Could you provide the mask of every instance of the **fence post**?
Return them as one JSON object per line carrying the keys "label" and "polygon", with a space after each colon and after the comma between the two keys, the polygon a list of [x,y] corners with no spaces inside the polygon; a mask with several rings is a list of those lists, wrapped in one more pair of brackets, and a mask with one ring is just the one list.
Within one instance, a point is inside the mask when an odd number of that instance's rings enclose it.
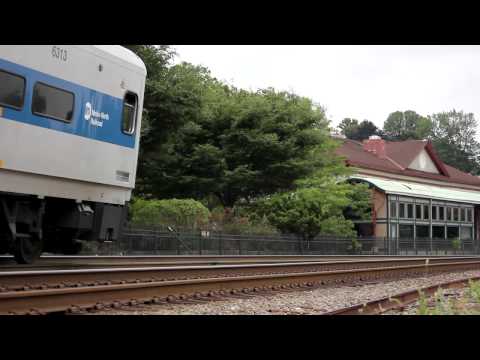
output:
{"label": "fence post", "polygon": [[223,255],[223,244],[222,235],[220,231],[219,236],[219,251],[220,255]]}
{"label": "fence post", "polygon": [[175,237],[176,245],[177,255],[180,255],[180,241],[179,234],[176,234]]}
{"label": "fence post", "polygon": [[198,241],[199,255],[202,255],[202,237],[200,232],[198,236]]}

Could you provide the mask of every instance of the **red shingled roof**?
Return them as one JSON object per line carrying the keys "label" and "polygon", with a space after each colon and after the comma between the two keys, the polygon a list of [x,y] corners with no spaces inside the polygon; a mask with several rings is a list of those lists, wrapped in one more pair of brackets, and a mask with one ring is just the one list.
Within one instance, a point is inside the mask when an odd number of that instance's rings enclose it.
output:
{"label": "red shingled roof", "polygon": [[[361,168],[382,171],[388,173],[397,174],[414,177],[418,177],[447,182],[471,185],[480,186],[480,178],[470,175],[443,163],[436,154],[430,141],[416,140],[410,140],[398,142],[391,142],[385,141],[386,149],[386,157],[382,158],[370,152],[364,150],[362,143],[352,140],[344,139],[342,144],[337,150],[338,154],[346,157],[347,164]],[[407,168],[416,157],[423,149],[425,149],[439,170],[440,174],[425,172]]]}

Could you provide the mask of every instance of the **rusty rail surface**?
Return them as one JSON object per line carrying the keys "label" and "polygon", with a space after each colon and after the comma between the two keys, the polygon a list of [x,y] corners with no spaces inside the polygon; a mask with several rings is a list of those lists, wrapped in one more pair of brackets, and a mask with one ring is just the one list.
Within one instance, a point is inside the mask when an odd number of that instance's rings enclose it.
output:
{"label": "rusty rail surface", "polygon": [[480,261],[480,258],[448,258],[381,259],[357,261],[336,261],[269,263],[241,264],[229,265],[216,265],[160,266],[129,266],[124,264],[118,268],[106,264],[104,268],[100,268],[65,270],[38,270],[16,271],[0,271],[0,291],[39,289],[59,287],[66,287],[101,284],[101,283],[122,282],[126,283],[131,282],[174,280],[203,277],[219,277],[253,275],[285,273],[296,273],[322,271],[333,271],[385,267],[432,264]]}
{"label": "rusty rail surface", "polygon": [[[240,292],[246,294],[298,288],[352,283],[409,276],[416,276],[439,272],[468,270],[480,268],[480,259],[460,261],[456,259],[435,259],[413,260],[378,261],[358,262],[359,268],[352,268],[353,262],[336,263],[350,268],[328,270],[320,268],[335,265],[331,263],[277,264],[266,264],[253,266],[241,265],[218,267],[193,267],[181,269],[164,268],[148,269],[130,269],[128,273],[122,269],[63,272],[65,283],[61,283],[54,287],[50,287],[41,282],[49,272],[38,274],[38,287],[34,289],[27,286],[17,291],[5,288],[0,293],[0,314],[16,313],[20,314],[74,311],[80,309],[93,308],[150,302],[156,303],[174,301],[178,299],[206,300],[219,296],[232,295]],[[21,278],[36,275],[19,272],[9,276]],[[0,284],[9,279],[3,272]],[[278,273],[270,273],[274,267]],[[172,271],[184,271],[183,273],[172,273]],[[50,271],[51,276],[59,276]],[[140,272],[149,276],[139,276]],[[166,272],[170,272],[169,276],[164,276]],[[291,270],[296,266],[296,272]],[[179,274],[186,277],[181,279]]]}
{"label": "rusty rail surface", "polygon": [[105,266],[107,265],[134,264],[166,265],[171,264],[178,265],[201,264],[210,264],[261,263],[290,262],[325,261],[353,260],[384,259],[398,259],[435,258],[480,258],[480,256],[470,255],[442,256],[436,256],[418,255],[414,256],[380,255],[217,255],[213,256],[209,255],[180,255],[110,256],[67,256],[47,255],[39,258],[34,266],[30,265],[20,265],[16,264],[12,256],[0,256],[0,270],[7,268],[33,268],[60,265],[78,266],[91,265],[98,265]]}
{"label": "rusty rail surface", "polygon": [[69,270],[78,269],[117,268],[148,267],[220,265],[251,264],[301,263],[310,262],[333,262],[350,261],[355,262],[373,260],[412,260],[429,258],[430,259],[472,259],[470,260],[480,259],[480,256],[379,256],[351,255],[353,256],[333,255],[305,255],[301,256],[291,255],[280,255],[258,256],[253,256],[43,256],[33,265],[21,265],[15,264],[13,258],[9,256],[0,256],[0,272],[11,271]]}
{"label": "rusty rail surface", "polygon": [[[132,267],[137,266],[177,266],[200,265],[222,265],[245,264],[299,262],[340,261],[355,261],[371,259],[382,260],[380,259],[425,258],[418,256],[405,257],[393,256],[367,256],[361,255],[357,256],[321,255],[306,255],[302,256],[282,255],[272,255],[268,256],[43,256],[33,265],[17,265],[11,256],[0,256],[0,271],[5,271],[55,269],[69,269],[109,267],[110,268]],[[468,258],[474,259],[480,257],[468,256]],[[458,256],[458,258],[467,258],[466,256]]]}
{"label": "rusty rail surface", "polygon": [[363,304],[359,304],[339,309],[322,314],[323,315],[378,315],[391,310],[398,310],[403,308],[407,305],[419,300],[421,293],[429,297],[434,295],[439,289],[451,289],[462,288],[468,285],[469,281],[473,281],[480,280],[479,276],[474,277],[468,277],[463,279],[445,282],[418,289],[411,290],[399,293],[392,296],[385,297],[367,302]]}

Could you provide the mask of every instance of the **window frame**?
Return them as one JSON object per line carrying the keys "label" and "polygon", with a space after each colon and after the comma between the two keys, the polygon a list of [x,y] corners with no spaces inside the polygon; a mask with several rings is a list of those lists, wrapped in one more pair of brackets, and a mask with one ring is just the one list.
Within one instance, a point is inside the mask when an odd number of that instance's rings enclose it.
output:
{"label": "window frame", "polygon": [[438,205],[438,209],[437,220],[440,221],[446,221],[446,210],[444,205],[440,205],[439,207]]}
{"label": "window frame", "polygon": [[453,208],[450,206],[446,206],[446,221],[448,222],[452,222],[453,220]]}
{"label": "window frame", "polygon": [[[407,203],[407,207],[406,211],[407,219],[415,219],[415,211],[414,204],[412,203]],[[411,216],[409,216],[410,214],[409,209],[411,209]]]}
{"label": "window frame", "polygon": [[[414,218],[417,220],[422,220],[423,206],[421,203],[417,203],[416,205],[415,203],[415,214]],[[417,212],[418,208],[421,211]]]}
{"label": "window frame", "polygon": [[473,221],[473,208],[467,208],[466,211],[466,222],[468,223],[472,223]]}
{"label": "window frame", "polygon": [[16,73],[2,69],[0,67],[0,72],[2,72],[11,75],[15,77],[18,77],[22,79],[24,84],[23,89],[22,103],[20,107],[18,107],[0,102],[0,107],[9,108],[17,111],[21,111],[24,109],[27,86],[27,81],[26,77]]}
{"label": "window frame", "polygon": [[[135,92],[131,91],[126,91],[123,98],[122,105],[122,112],[121,117],[120,126],[122,133],[126,135],[131,136],[135,135],[137,129],[139,101],[139,97],[138,96]],[[133,95],[135,98],[135,104],[134,119],[133,123],[132,132],[128,132],[123,129],[123,121],[125,106],[126,104],[125,99],[127,95]]]}
{"label": "window frame", "polygon": [[397,203],[395,200],[390,200],[390,212],[389,217],[394,219],[398,218]]}
{"label": "window frame", "polygon": [[[71,124],[74,120],[75,110],[76,99],[75,94],[74,92],[66,90],[65,89],[50,85],[46,83],[40,81],[36,81],[38,82],[35,82],[32,88],[32,95],[31,110],[32,114],[38,116],[51,119],[62,122],[67,124]],[[70,121],[50,115],[46,114],[39,113],[34,111],[33,107],[34,101],[35,87],[39,84],[43,85],[47,87],[48,87],[71,94],[73,97],[73,102],[72,117]]]}
{"label": "window frame", "polygon": [[453,222],[459,222],[460,220],[459,212],[460,208],[456,207],[453,207],[452,210],[452,218]]}
{"label": "window frame", "polygon": [[[427,204],[423,204],[422,209],[422,219],[425,220],[430,220],[431,215],[430,206]],[[425,211],[426,210],[428,211]]]}

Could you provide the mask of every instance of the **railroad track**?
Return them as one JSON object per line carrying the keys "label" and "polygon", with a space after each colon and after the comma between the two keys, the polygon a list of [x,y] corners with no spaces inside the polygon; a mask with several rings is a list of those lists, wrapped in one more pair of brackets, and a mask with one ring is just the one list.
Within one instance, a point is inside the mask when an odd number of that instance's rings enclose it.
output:
{"label": "railroad track", "polygon": [[109,306],[118,306],[149,302],[156,303],[182,301],[208,301],[212,299],[234,296],[247,296],[275,291],[286,291],[340,284],[368,282],[383,279],[419,276],[431,273],[468,270],[480,268],[480,258],[421,258],[411,259],[295,263],[219,266],[169,267],[117,269],[103,269],[56,271],[21,271],[0,273],[0,314],[16,313],[21,314],[77,311],[92,308],[99,309]]}
{"label": "railroad track", "polygon": [[220,265],[157,266],[129,266],[125,263],[119,268],[107,266],[103,268],[97,268],[66,270],[30,270],[0,271],[0,292],[49,288],[91,286],[97,284],[144,282],[172,280],[181,280],[195,278],[227,277],[236,276],[293,273],[346,270],[369,268],[430,264],[480,261],[480,258],[447,258],[383,259],[375,259],[359,261],[323,261],[276,263],[267,263]]}
{"label": "railroad track", "polygon": [[[255,255],[251,256],[247,255],[233,256],[229,255],[213,256],[206,255],[200,256],[193,255],[185,256],[178,256],[173,256],[43,256],[33,265],[19,265],[14,262],[13,257],[7,256],[0,256],[0,272],[4,271],[37,270],[49,270],[93,268],[116,268],[170,266],[221,265],[250,264],[256,264],[260,263],[267,264],[284,263],[327,262],[373,260],[423,259],[426,257],[418,256],[414,256],[352,255],[348,256],[340,255]],[[467,259],[480,259],[478,256],[454,256],[450,258]],[[431,256],[430,259],[439,258],[447,258],[444,256]]]}
{"label": "railroad track", "polygon": [[470,281],[476,281],[480,280],[480,277],[476,276],[477,277],[469,277],[458,280],[444,282],[423,288],[402,292],[394,295],[373,300],[363,304],[359,304],[342,308],[322,314],[325,315],[378,315],[391,310],[400,310],[406,306],[419,300],[422,293],[423,294],[428,297],[433,296],[439,289],[456,289],[466,287]]}

